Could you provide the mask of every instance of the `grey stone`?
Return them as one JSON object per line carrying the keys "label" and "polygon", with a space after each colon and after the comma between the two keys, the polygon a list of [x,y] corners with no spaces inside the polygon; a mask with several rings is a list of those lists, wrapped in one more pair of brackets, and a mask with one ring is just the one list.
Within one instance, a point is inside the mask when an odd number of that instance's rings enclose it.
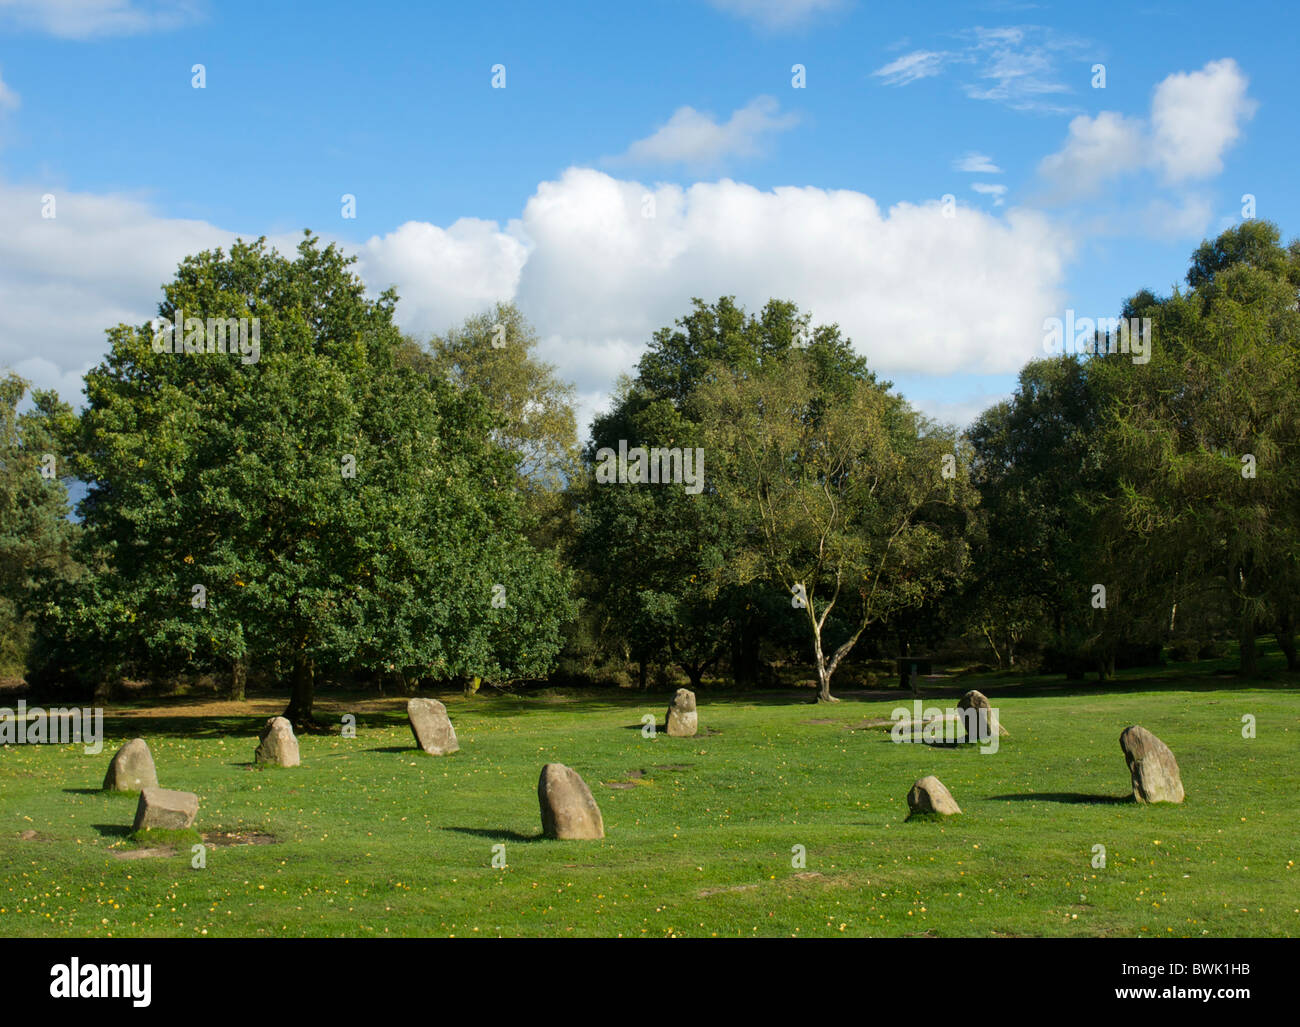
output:
{"label": "grey stone", "polygon": [[915,813],[936,813],[944,815],[961,814],[961,810],[948,790],[937,777],[930,775],[918,780],[909,792],[907,798],[909,809]]}
{"label": "grey stone", "polygon": [[692,737],[698,732],[698,717],[695,694],[686,688],[679,688],[668,708],[666,722],[666,731],[669,736],[678,737]]}
{"label": "grey stone", "polygon": [[268,720],[260,736],[260,740],[255,755],[255,763],[268,764],[284,767],[294,767],[300,764],[299,744],[294,734],[290,721],[283,717],[275,717]]}
{"label": "grey stone", "polygon": [[582,840],[604,838],[603,818],[589,788],[577,772],[562,764],[552,763],[543,766],[538,783],[538,795],[544,836],[548,838]]}
{"label": "grey stone", "polygon": [[1122,732],[1120,742],[1131,776],[1131,784],[1134,797],[1139,803],[1154,803],[1161,802],[1180,803],[1186,798],[1177,762],[1169,747],[1148,730],[1138,725],[1132,725]]}
{"label": "grey stone", "polygon": [[455,733],[444,704],[436,700],[416,697],[409,700],[407,706],[408,717],[417,746],[427,753],[434,755],[446,755],[458,751],[459,747]]}
{"label": "grey stone", "polygon": [[158,781],[156,767],[147,743],[141,738],[135,738],[122,747],[112,759],[103,783],[103,789],[107,791],[141,791],[146,788],[158,788]]}
{"label": "grey stone", "polygon": [[[985,695],[975,689],[964,694],[958,702],[957,707],[961,714],[962,722],[966,729],[967,740],[971,742],[987,741],[994,717],[991,704]],[[1000,711],[997,716],[999,737],[1009,736],[1009,731],[1001,724]]]}
{"label": "grey stone", "polygon": [[142,790],[136,812],[133,829],[137,831],[147,829],[182,830],[193,826],[198,810],[198,799],[196,794],[153,787]]}

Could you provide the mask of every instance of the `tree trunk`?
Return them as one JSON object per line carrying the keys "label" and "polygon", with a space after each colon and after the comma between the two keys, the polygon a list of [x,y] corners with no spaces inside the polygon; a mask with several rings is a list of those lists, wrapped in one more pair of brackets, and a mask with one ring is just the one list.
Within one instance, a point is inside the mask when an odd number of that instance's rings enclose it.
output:
{"label": "tree trunk", "polygon": [[302,653],[295,655],[290,702],[283,715],[293,726],[296,731],[319,731],[319,726],[313,718],[314,685],[314,663]]}
{"label": "tree trunk", "polygon": [[1004,668],[1004,657],[996,644],[994,636],[988,625],[982,625],[982,631],[995,657],[999,671]]}
{"label": "tree trunk", "polygon": [[238,658],[231,663],[231,670],[229,696],[230,701],[244,702],[246,696],[246,687],[248,667],[248,660],[246,655]]}
{"label": "tree trunk", "polygon": [[759,684],[760,645],[751,619],[737,624],[731,635],[731,668],[733,681],[738,689],[750,689]]}
{"label": "tree trunk", "polygon": [[1288,671],[1300,670],[1300,662],[1297,658],[1297,649],[1295,635],[1295,618],[1293,613],[1288,611],[1280,617],[1275,635],[1278,643],[1286,658],[1286,663]]}
{"label": "tree trunk", "polygon": [[639,690],[643,692],[647,690],[648,684],[648,668],[646,659],[639,660],[638,683]]}
{"label": "tree trunk", "polygon": [[814,650],[819,689],[816,701],[820,703],[836,703],[840,701],[830,694],[830,684],[832,671],[828,669],[822,646],[820,629],[814,619]]}
{"label": "tree trunk", "polygon": [[1245,676],[1254,676],[1258,674],[1259,667],[1255,621],[1253,615],[1245,614],[1241,619],[1238,634],[1240,657],[1240,673]]}

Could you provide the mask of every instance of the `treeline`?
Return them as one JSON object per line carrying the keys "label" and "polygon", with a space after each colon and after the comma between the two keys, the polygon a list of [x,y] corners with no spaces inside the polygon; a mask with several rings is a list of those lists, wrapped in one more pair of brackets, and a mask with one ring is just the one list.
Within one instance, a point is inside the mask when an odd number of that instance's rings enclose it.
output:
{"label": "treeline", "polygon": [[[1141,361],[1095,332],[1077,353],[1030,362],[1012,399],[988,409],[965,434],[925,418],[872,372],[835,325],[816,325],[792,303],[774,300],[755,314],[726,299],[702,302],[656,334],[583,449],[577,443],[573,390],[537,357],[537,337],[515,309],[504,304],[423,345],[394,326],[394,293],[370,299],[343,254],[308,235],[290,258],[257,242],[188,257],[164,291],[157,323],[110,329],[107,358],[88,374],[82,412],[8,375],[0,390],[0,670],[43,690],[104,694],[126,680],[171,685],[206,677],[239,699],[250,681],[286,691],[290,719],[309,728],[317,680],[410,693],[421,686],[685,682],[757,687],[800,674],[832,701],[832,678],[905,653],[964,652],[1004,668],[1112,675],[1120,665],[1211,654],[1228,637],[1239,642],[1243,673],[1257,671],[1257,637],[1275,634],[1292,670],[1300,578],[1300,243],[1284,247],[1275,226],[1251,220],[1197,249],[1183,290],[1135,293],[1120,313],[1145,326]],[[243,317],[259,327],[254,353],[213,344],[212,327]],[[83,495],[70,519],[69,487]],[[180,324],[185,340],[158,338]]]}

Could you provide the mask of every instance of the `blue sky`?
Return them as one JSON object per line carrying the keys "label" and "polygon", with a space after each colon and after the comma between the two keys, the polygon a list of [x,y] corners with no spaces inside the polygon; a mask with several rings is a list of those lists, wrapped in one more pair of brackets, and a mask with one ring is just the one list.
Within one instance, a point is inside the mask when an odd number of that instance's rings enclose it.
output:
{"label": "blue sky", "polygon": [[[186,252],[261,234],[288,248],[305,226],[359,254],[359,271],[373,289],[398,286],[403,327],[424,338],[501,299],[516,300],[542,336],[542,354],[578,387],[584,419],[605,401],[618,371],[629,370],[652,331],[688,310],[690,297],[734,293],[751,308],[775,294],[840,324],[874,365],[926,412],[962,423],[1013,387],[1017,368],[1040,351],[1044,317],[1115,315],[1122,299],[1145,285],[1163,293],[1181,280],[1194,245],[1243,218],[1243,194],[1288,237],[1300,233],[1300,208],[1286,175],[1297,165],[1295,14],[1286,4],[1184,5],[963,3],[892,5],[836,0],[671,0],[659,3],[273,4],[115,0],[0,0],[0,362],[75,402],[80,376],[102,355],[104,328],[152,316],[161,284]],[[356,196],[356,218],[342,217],[342,194]],[[56,217],[41,217],[45,195],[56,197]],[[505,66],[505,88],[493,88],[493,65]],[[1095,64],[1105,65],[1105,88],[1093,88]],[[204,65],[204,89],[193,88],[193,65]]]}

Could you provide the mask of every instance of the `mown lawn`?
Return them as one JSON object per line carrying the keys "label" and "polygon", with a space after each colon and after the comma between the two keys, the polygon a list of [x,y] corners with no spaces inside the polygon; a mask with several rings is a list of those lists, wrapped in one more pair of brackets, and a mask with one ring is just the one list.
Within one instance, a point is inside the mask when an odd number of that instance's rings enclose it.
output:
{"label": "mown lawn", "polygon": [[[104,753],[89,757],[78,746],[0,748],[0,936],[721,936],[929,935],[1300,936],[1300,832],[1296,824],[1300,689],[1280,682],[1251,687],[1167,675],[1142,687],[1085,685],[1021,696],[1010,681],[968,681],[929,703],[950,706],[964,687],[980,687],[991,696],[1011,734],[996,753],[892,742],[887,729],[853,729],[911,697],[818,707],[786,697],[700,698],[701,737],[642,737],[641,716],[650,711],[661,725],[667,697],[445,696],[462,745],[460,754],[437,759],[414,750],[402,699],[320,702],[318,716],[357,710],[358,737],[303,737],[301,768],[262,770],[250,766],[258,728],[283,700],[233,705],[190,700],[110,709]],[[127,834],[137,799],[97,791],[116,747],[137,734],[150,741],[162,785],[200,795],[199,831],[274,842],[211,846],[205,869],[193,869],[188,844],[169,855],[141,857]],[[565,762],[583,774],[601,806],[608,836],[602,843],[541,841],[535,783],[542,764]],[[1141,723],[1171,745],[1189,796],[1181,807],[1133,804],[1118,737],[1130,723]],[[965,812],[947,821],[907,820],[906,793],[917,777],[939,775]],[[1242,738],[1242,716],[1256,717],[1257,738]],[[1096,845],[1106,846],[1106,868],[1091,866]],[[505,844],[505,869],[491,865],[497,844]],[[806,849],[806,867],[792,866],[794,846]]]}

